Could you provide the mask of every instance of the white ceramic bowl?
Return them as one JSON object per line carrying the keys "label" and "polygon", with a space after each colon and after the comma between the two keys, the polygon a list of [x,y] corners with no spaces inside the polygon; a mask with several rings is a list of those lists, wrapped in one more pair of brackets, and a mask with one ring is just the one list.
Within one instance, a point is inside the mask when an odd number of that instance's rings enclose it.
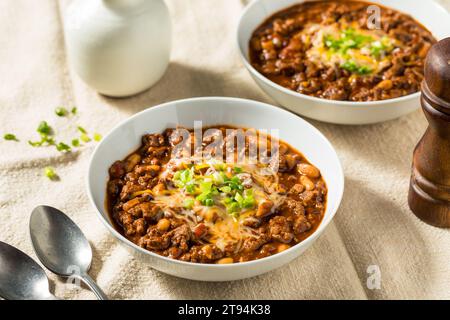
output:
{"label": "white ceramic bowl", "polygon": [[[321,121],[339,124],[367,124],[390,120],[414,111],[420,107],[420,93],[413,94],[398,98],[381,101],[369,102],[347,102],[327,100],[298,93],[283,87],[271,81],[254,69],[248,61],[249,41],[254,30],[267,18],[278,11],[298,3],[306,2],[304,0],[255,0],[249,4],[241,16],[238,27],[237,36],[239,50],[244,64],[258,85],[271,97],[281,105],[294,112],[307,117]],[[424,1],[398,0],[372,0],[371,2],[383,5],[411,15],[431,31],[436,38],[441,39],[450,36],[450,14],[442,7],[432,0]]]}
{"label": "white ceramic bowl", "polygon": [[[344,188],[344,177],[340,162],[334,149],[326,138],[310,124],[291,113],[276,107],[255,101],[232,98],[195,98],[171,102],[142,111],[117,126],[103,139],[94,152],[90,164],[87,181],[88,195],[101,220],[111,233],[115,237],[148,262],[153,268],[172,275],[195,280],[212,281],[224,281],[241,279],[258,275],[282,266],[297,257],[309,247],[325,229],[332,219],[340,204]],[[166,128],[178,125],[192,128],[196,120],[201,120],[204,126],[225,124],[248,128],[263,129],[279,129],[279,137],[304,154],[309,161],[320,169],[328,187],[328,199],[326,213],[318,229],[306,240],[281,253],[255,261],[225,265],[213,265],[184,262],[167,258],[143,249],[128,240],[115,230],[105,208],[105,196],[108,177],[108,169],[114,161],[123,159],[140,146],[142,136],[147,133],[160,133]]]}

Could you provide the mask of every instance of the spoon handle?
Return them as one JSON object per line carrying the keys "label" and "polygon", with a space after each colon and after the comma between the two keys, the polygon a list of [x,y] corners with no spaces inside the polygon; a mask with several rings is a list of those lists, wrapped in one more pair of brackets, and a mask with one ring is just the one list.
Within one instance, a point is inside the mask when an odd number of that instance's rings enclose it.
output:
{"label": "spoon handle", "polygon": [[90,288],[100,301],[101,300],[109,300],[105,293],[102,290],[95,282],[87,273],[84,273],[80,275],[80,279]]}

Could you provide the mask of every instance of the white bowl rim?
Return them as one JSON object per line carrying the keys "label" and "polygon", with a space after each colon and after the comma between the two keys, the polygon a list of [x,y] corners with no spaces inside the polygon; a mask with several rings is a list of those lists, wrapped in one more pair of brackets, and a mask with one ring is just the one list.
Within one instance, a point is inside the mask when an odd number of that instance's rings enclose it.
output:
{"label": "white bowl rim", "polygon": [[[212,96],[210,97],[199,97],[176,100],[160,104],[143,110],[122,121],[111,129],[101,142],[95,148],[90,158],[88,169],[88,173],[85,181],[88,192],[88,197],[99,218],[114,237],[129,247],[135,249],[139,252],[173,264],[210,269],[221,269],[234,268],[242,266],[246,266],[250,267],[271,260],[276,259],[282,255],[287,255],[290,251],[297,250],[300,245],[307,246],[314,241],[324,232],[326,228],[333,219],[341,204],[345,186],[345,181],[343,169],[341,162],[334,148],[329,140],[316,128],[308,122],[294,113],[272,105],[254,100],[231,97],[222,97]],[[334,211],[330,212],[329,218],[325,221],[325,215],[318,227],[309,237],[297,244],[282,252],[259,259],[249,261],[230,264],[212,264],[189,262],[179,260],[166,257],[140,247],[129,240],[118,232],[105,218],[100,212],[95,203],[89,177],[90,178],[92,171],[92,163],[102,145],[111,133],[145,113],[150,112],[155,109],[160,109],[173,104],[194,102],[199,101],[209,101],[227,101],[239,103],[256,103],[262,108],[272,109],[282,113],[287,113],[301,121],[311,130],[317,134],[318,138],[322,139],[328,146],[332,150],[337,161],[336,163],[339,170],[338,175],[339,183],[342,187],[337,196],[337,205]]]}
{"label": "white bowl rim", "polygon": [[[382,100],[372,101],[351,101],[331,100],[307,95],[286,88],[274,82],[263,75],[253,67],[244,53],[243,49],[240,44],[239,38],[241,31],[241,26],[249,10],[258,3],[263,0],[253,0],[245,7],[239,19],[239,20],[236,32],[236,40],[239,54],[246,68],[256,77],[267,85],[294,97],[322,103],[326,104],[352,106],[382,106],[388,103],[399,103],[419,98],[421,94],[421,91],[400,97]],[[431,1],[431,3],[441,10],[448,12],[445,8],[435,1]],[[428,31],[428,27],[420,22]],[[281,9],[270,14],[273,14],[284,9]],[[363,0],[357,0],[363,2],[370,2]],[[309,0],[303,0],[304,3]]]}

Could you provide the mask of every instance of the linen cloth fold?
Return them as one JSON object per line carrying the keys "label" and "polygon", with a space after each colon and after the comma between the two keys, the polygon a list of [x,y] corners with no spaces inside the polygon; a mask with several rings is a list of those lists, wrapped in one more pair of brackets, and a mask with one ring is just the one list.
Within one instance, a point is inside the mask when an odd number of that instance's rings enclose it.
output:
{"label": "linen cloth fold", "polygon": [[[164,78],[150,90],[135,97],[124,99],[110,99],[98,95],[70,71],[66,57],[62,25],[64,11],[69,1],[0,0],[0,133],[16,133],[21,142],[0,141],[0,240],[19,248],[35,258],[28,235],[28,221],[33,207],[42,204],[52,205],[66,212],[82,229],[92,244],[94,259],[90,274],[112,299],[397,299],[450,299],[450,231],[429,226],[419,221],[408,209],[407,195],[413,149],[425,130],[427,123],[421,110],[396,120],[370,126],[338,126],[309,120],[330,139],[342,160],[346,177],[346,190],[340,210],[324,234],[300,258],[277,270],[254,278],[234,282],[208,283],[179,279],[154,270],[141,261],[136,259],[111,236],[98,219],[87,198],[84,181],[90,156],[96,143],[90,143],[66,156],[51,148],[31,148],[26,141],[36,139],[35,129],[41,120],[47,120],[66,141],[76,133],[76,126],[81,125],[91,132],[107,133],[114,125],[140,110],[167,101],[198,96],[229,96],[247,98],[276,104],[256,86],[240,61],[235,44],[235,29],[246,0],[167,0],[174,25],[172,62]],[[93,294],[86,289],[72,286],[48,272],[55,295],[68,299],[94,299]],[[78,108],[78,115],[58,119],[53,110],[60,105]],[[50,181],[42,174],[45,166],[53,166],[60,177],[59,181]],[[382,277],[379,290],[370,277],[379,272]],[[450,9],[450,0],[439,1]]]}

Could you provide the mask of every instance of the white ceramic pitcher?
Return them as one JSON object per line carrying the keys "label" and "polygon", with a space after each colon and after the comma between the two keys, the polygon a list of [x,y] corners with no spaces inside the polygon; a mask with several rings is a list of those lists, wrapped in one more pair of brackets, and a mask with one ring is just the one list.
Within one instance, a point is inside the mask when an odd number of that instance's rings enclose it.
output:
{"label": "white ceramic pitcher", "polygon": [[65,13],[65,37],[70,63],[78,75],[90,86],[102,94],[114,97],[121,97],[133,95],[143,91],[154,85],[164,74],[169,63],[171,46],[171,23],[168,10],[163,0],[73,0]]}

